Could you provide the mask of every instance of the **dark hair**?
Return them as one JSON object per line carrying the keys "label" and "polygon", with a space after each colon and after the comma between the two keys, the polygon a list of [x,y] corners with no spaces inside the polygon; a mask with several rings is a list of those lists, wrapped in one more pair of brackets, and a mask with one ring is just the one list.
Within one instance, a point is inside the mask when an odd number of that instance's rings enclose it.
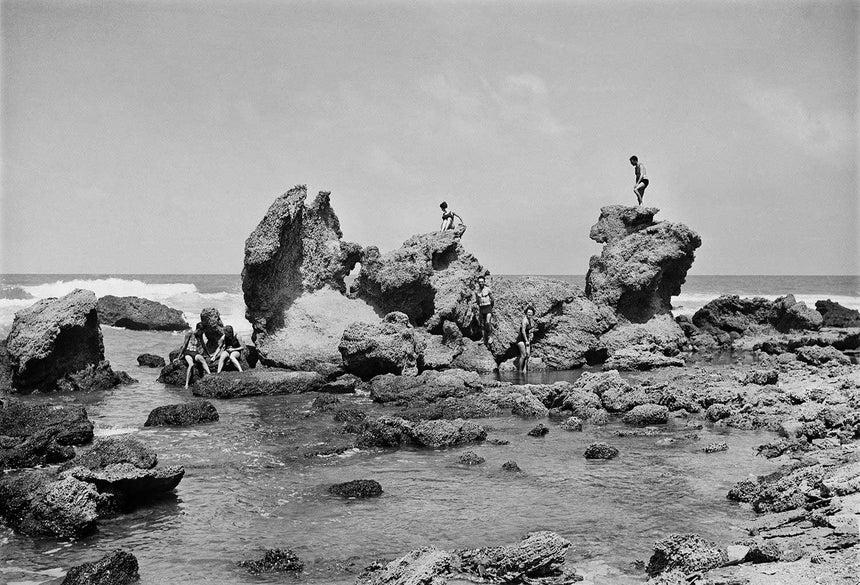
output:
{"label": "dark hair", "polygon": [[440,208],[446,209],[448,206],[447,202],[444,201],[440,203]]}
{"label": "dark hair", "polygon": [[233,327],[229,325],[228,325],[226,326],[225,327],[225,333],[229,332],[230,335],[233,335],[234,333]]}
{"label": "dark hair", "polygon": [[530,310],[534,313],[536,313],[536,310],[533,305],[527,305],[524,311],[524,313],[526,313]]}
{"label": "dark hair", "polygon": [[196,325],[195,330],[195,332],[203,332],[203,326],[202,322],[198,322]]}
{"label": "dark hair", "polygon": [[630,161],[633,162],[638,162],[638,157],[636,155],[632,155],[630,158]]}

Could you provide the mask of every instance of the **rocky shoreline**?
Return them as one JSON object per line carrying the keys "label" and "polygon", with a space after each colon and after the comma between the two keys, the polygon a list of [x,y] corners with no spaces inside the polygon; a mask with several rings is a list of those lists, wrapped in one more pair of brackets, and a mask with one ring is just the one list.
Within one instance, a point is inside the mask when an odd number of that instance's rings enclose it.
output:
{"label": "rocky shoreline", "polygon": [[[725,497],[759,514],[743,540],[713,543],[693,533],[669,535],[657,542],[641,576],[653,583],[840,583],[856,577],[860,508],[860,369],[855,360],[860,341],[860,315],[825,300],[810,308],[789,294],[774,301],[727,296],[716,298],[691,317],[672,317],[671,297],[678,294],[702,239],[683,224],[655,221],[656,208],[605,206],[590,235],[604,250],[591,260],[585,289],[547,278],[494,279],[496,327],[492,340],[484,344],[475,322],[473,280],[487,271],[464,246],[462,229],[416,235],[388,254],[345,241],[326,191],[306,205],[307,189],[300,185],[278,198],[246,242],[243,289],[254,345],[242,355],[243,373],[194,374],[191,395],[214,400],[317,392],[309,417],[331,417],[339,433],[305,456],[328,456],[348,450],[457,449],[500,440],[480,420],[508,414],[535,422],[525,440],[622,421],[618,436],[697,442],[701,428],[763,429],[774,438],[758,447],[759,456],[784,463],[779,471],[759,477],[741,478]],[[105,362],[100,320],[102,313],[127,311],[132,316],[111,315],[109,321],[131,328],[182,329],[188,326],[176,313],[138,301],[96,298],[90,291],[78,290],[59,299],[41,301],[19,313],[0,353],[0,518],[21,534],[80,539],[96,530],[98,523],[170,495],[186,474],[183,466],[157,466],[158,455],[133,435],[96,438],[84,407],[29,402],[26,393],[123,391],[134,380]],[[519,544],[449,551],[426,547],[367,567],[355,580],[360,585],[478,582],[564,584],[584,579],[564,558],[572,543],[554,532],[527,533]],[[533,345],[534,367],[561,370],[590,366],[576,381],[541,384],[500,382],[493,373],[511,368],[519,319],[526,305],[534,305],[537,323]],[[218,425],[222,416],[211,402],[199,400],[155,406],[143,426]],[[273,551],[247,569],[301,573],[302,562],[290,551]],[[330,486],[330,493],[346,498],[379,496],[386,486],[367,478]],[[616,444],[598,441],[577,456],[622,466]],[[157,380],[167,385],[183,385],[185,366],[169,354]],[[219,338],[224,326],[216,310],[204,309],[200,316],[210,340]],[[85,570],[118,562],[136,577],[138,561],[119,550]],[[379,408],[365,409],[337,396],[365,395]],[[475,452],[464,452],[458,461],[467,467],[485,464]],[[704,454],[723,453],[729,446],[718,442],[700,446]],[[159,356],[141,355],[140,363],[160,367]],[[516,473],[525,462],[507,461],[502,470]],[[345,277],[361,264],[352,286]]]}

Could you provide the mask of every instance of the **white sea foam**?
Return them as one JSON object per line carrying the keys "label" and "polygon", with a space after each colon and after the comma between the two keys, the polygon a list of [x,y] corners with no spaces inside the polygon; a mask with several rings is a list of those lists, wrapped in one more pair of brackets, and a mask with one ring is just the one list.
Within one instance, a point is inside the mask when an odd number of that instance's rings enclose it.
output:
{"label": "white sea foam", "polygon": [[108,295],[121,296],[137,296],[154,300],[159,297],[164,298],[181,294],[196,293],[197,289],[195,285],[190,283],[147,283],[140,280],[111,277],[102,279],[84,279],[60,280],[50,283],[20,287],[37,299],[62,296],[78,288],[91,290],[99,297]]}

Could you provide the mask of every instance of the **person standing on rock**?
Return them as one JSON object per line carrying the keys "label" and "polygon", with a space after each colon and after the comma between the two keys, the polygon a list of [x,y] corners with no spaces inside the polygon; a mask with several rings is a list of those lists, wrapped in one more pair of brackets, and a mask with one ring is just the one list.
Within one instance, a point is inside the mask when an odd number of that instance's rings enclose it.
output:
{"label": "person standing on rock", "polygon": [[535,308],[530,305],[525,308],[525,313],[521,322],[517,342],[518,349],[520,354],[517,360],[518,370],[524,373],[528,371],[528,362],[530,358],[531,349],[531,345],[533,337]]}
{"label": "person standing on rock", "polygon": [[213,363],[217,358],[218,362],[217,373],[221,372],[228,358],[240,373],[243,371],[239,361],[240,353],[245,349],[244,345],[235,334],[232,326],[228,325],[224,328],[224,333],[219,342],[219,344],[212,358]]}
{"label": "person standing on rock", "polygon": [[187,365],[185,388],[189,387],[192,370],[195,362],[202,364],[204,369],[207,374],[211,373],[208,363],[205,357],[205,342],[202,323],[198,322],[194,331],[188,331],[185,336],[183,345],[180,351],[179,359],[184,359]]}
{"label": "person standing on rock", "polygon": [[486,280],[484,276],[479,276],[477,280],[477,284],[475,292],[476,300],[478,307],[478,316],[479,324],[481,328],[482,338],[485,343],[491,343],[492,340],[493,314],[494,301],[491,290],[486,284]]}
{"label": "person standing on rock", "polygon": [[644,192],[648,185],[649,181],[646,174],[646,170],[644,164],[640,163],[637,156],[633,155],[629,159],[635,170],[635,183],[633,191],[637,198],[638,205],[642,205],[642,201],[644,196]]}
{"label": "person standing on rock", "polygon": [[440,229],[441,231],[452,230],[454,229],[454,220],[455,216],[459,220],[459,224],[463,226],[463,221],[461,217],[453,211],[449,210],[447,202],[443,201],[440,205],[442,212],[442,223]]}

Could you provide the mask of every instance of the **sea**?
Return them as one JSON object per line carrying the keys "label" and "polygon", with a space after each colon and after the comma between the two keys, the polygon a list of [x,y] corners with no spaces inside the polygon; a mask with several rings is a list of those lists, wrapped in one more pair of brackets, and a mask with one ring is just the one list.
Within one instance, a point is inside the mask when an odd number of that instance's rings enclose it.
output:
{"label": "sea", "polygon": [[[186,474],[174,492],[118,517],[100,520],[97,532],[77,540],[23,536],[0,524],[0,582],[12,585],[56,584],[70,567],[99,558],[115,548],[124,548],[137,556],[142,585],[213,583],[225,584],[302,583],[309,585],[351,585],[364,567],[428,545],[446,549],[513,544],[531,530],[554,530],[573,543],[567,559],[587,581],[596,585],[645,583],[643,568],[656,541],[671,533],[694,531],[721,544],[746,537],[743,527],[754,515],[750,510],[726,499],[725,494],[740,478],[774,471],[779,464],[756,456],[756,446],[773,439],[769,432],[711,427],[688,427],[681,418],[668,424],[670,436],[620,437],[614,434],[624,426],[616,419],[603,427],[587,425],[582,432],[563,432],[550,422],[551,432],[538,439],[526,435],[536,422],[508,416],[479,419],[491,438],[508,439],[508,444],[485,443],[450,449],[358,450],[350,447],[330,413],[320,413],[313,407],[314,394],[252,397],[214,401],[220,417],[218,422],[188,427],[144,427],[153,407],[194,400],[190,391],[157,382],[158,370],[139,366],[135,357],[144,352],[165,356],[182,341],[182,333],[138,331],[103,326],[105,353],[114,369],[127,371],[137,382],[101,392],[20,395],[19,400],[84,405],[99,437],[132,433],[157,452],[160,465],[183,465]],[[141,296],[181,309],[192,323],[203,307],[215,307],[240,334],[248,334],[239,275],[7,275],[0,280],[0,336],[10,329],[15,312],[39,299],[60,296],[78,287],[92,290],[98,295]],[[676,314],[690,314],[721,293],[772,298],[790,293],[809,304],[828,298],[851,308],[860,308],[857,276],[690,276],[674,303]],[[292,549],[306,565],[300,578],[249,574],[237,561],[260,558],[266,548]],[[333,483],[374,478],[384,487],[381,497],[361,500],[338,498],[327,491]],[[585,461],[582,452],[592,441],[608,441],[621,450],[613,461]],[[389,412],[362,394],[338,396],[342,405],[363,408],[372,418]],[[487,460],[478,466],[461,465],[457,459],[468,449]],[[701,446],[716,441],[728,443],[728,451],[705,455]],[[321,447],[345,443],[346,450],[336,455],[317,455]],[[517,461],[521,473],[502,471],[503,462]],[[584,276],[557,277],[582,285]],[[590,368],[566,374],[569,381]]]}

